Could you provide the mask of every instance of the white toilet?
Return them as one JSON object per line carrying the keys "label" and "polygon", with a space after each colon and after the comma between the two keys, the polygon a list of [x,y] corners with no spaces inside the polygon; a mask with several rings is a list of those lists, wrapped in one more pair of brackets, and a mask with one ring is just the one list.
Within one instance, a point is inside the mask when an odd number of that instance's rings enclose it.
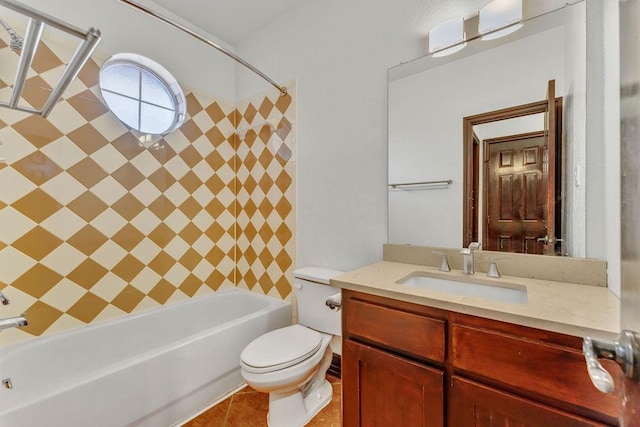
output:
{"label": "white toilet", "polygon": [[272,427],[302,427],[332,400],[332,385],[324,378],[332,360],[333,353],[330,346],[332,336],[341,335],[341,320],[339,311],[330,309],[326,304],[327,298],[339,296],[340,290],[329,285],[329,280],[343,272],[311,267],[298,269],[294,273],[294,291],[297,302],[298,324],[275,330],[262,335],[247,345],[241,354],[241,373],[247,384],[256,390],[269,393],[269,402],[268,425]]}

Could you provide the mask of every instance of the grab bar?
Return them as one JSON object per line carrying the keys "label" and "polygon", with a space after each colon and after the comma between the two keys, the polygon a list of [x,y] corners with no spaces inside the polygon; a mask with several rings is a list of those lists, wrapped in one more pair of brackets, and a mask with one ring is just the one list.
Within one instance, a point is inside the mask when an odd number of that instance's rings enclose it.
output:
{"label": "grab bar", "polygon": [[438,186],[450,185],[454,182],[450,179],[449,180],[427,181],[421,182],[403,183],[389,184],[388,187],[393,189],[400,188],[418,187],[425,186],[433,186],[440,185]]}

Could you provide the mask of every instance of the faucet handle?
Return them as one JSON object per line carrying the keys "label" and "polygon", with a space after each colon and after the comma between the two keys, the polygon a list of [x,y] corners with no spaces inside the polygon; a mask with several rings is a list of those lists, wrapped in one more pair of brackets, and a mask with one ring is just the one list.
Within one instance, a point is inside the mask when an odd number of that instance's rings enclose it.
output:
{"label": "faucet handle", "polygon": [[442,257],[441,266],[440,264],[439,270],[442,271],[447,272],[451,271],[448,261],[448,255],[445,253],[437,251],[432,251],[432,255],[433,254],[441,255]]}
{"label": "faucet handle", "polygon": [[10,304],[10,300],[9,299],[4,293],[0,292],[0,303],[3,305],[8,305]]}
{"label": "faucet handle", "polygon": [[472,242],[468,245],[468,249],[473,250],[480,250],[482,246],[482,244],[478,242]]}
{"label": "faucet handle", "polygon": [[499,258],[492,258],[490,261],[490,266],[488,271],[487,274],[488,277],[496,278],[500,278],[502,276],[501,275],[498,270],[497,265],[497,261],[505,259],[506,258],[503,257]]}

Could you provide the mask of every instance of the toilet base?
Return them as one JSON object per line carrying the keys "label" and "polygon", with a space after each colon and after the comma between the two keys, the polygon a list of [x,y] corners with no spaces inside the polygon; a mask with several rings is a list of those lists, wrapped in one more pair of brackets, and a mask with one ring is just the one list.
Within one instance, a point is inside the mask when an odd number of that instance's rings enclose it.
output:
{"label": "toilet base", "polygon": [[313,390],[309,390],[305,396],[302,391],[298,390],[282,393],[270,393],[269,398],[269,410],[267,423],[269,427],[301,427],[305,425],[331,401],[333,389],[330,383],[325,379],[321,385]]}

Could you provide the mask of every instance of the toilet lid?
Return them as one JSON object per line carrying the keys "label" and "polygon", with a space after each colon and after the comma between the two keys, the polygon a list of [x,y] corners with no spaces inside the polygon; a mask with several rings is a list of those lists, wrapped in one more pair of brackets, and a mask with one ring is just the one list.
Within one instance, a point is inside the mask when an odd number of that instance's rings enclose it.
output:
{"label": "toilet lid", "polygon": [[322,338],[320,333],[300,325],[293,325],[266,333],[250,343],[241,353],[241,360],[244,370],[257,373],[274,371],[294,365],[316,353],[321,346]]}

